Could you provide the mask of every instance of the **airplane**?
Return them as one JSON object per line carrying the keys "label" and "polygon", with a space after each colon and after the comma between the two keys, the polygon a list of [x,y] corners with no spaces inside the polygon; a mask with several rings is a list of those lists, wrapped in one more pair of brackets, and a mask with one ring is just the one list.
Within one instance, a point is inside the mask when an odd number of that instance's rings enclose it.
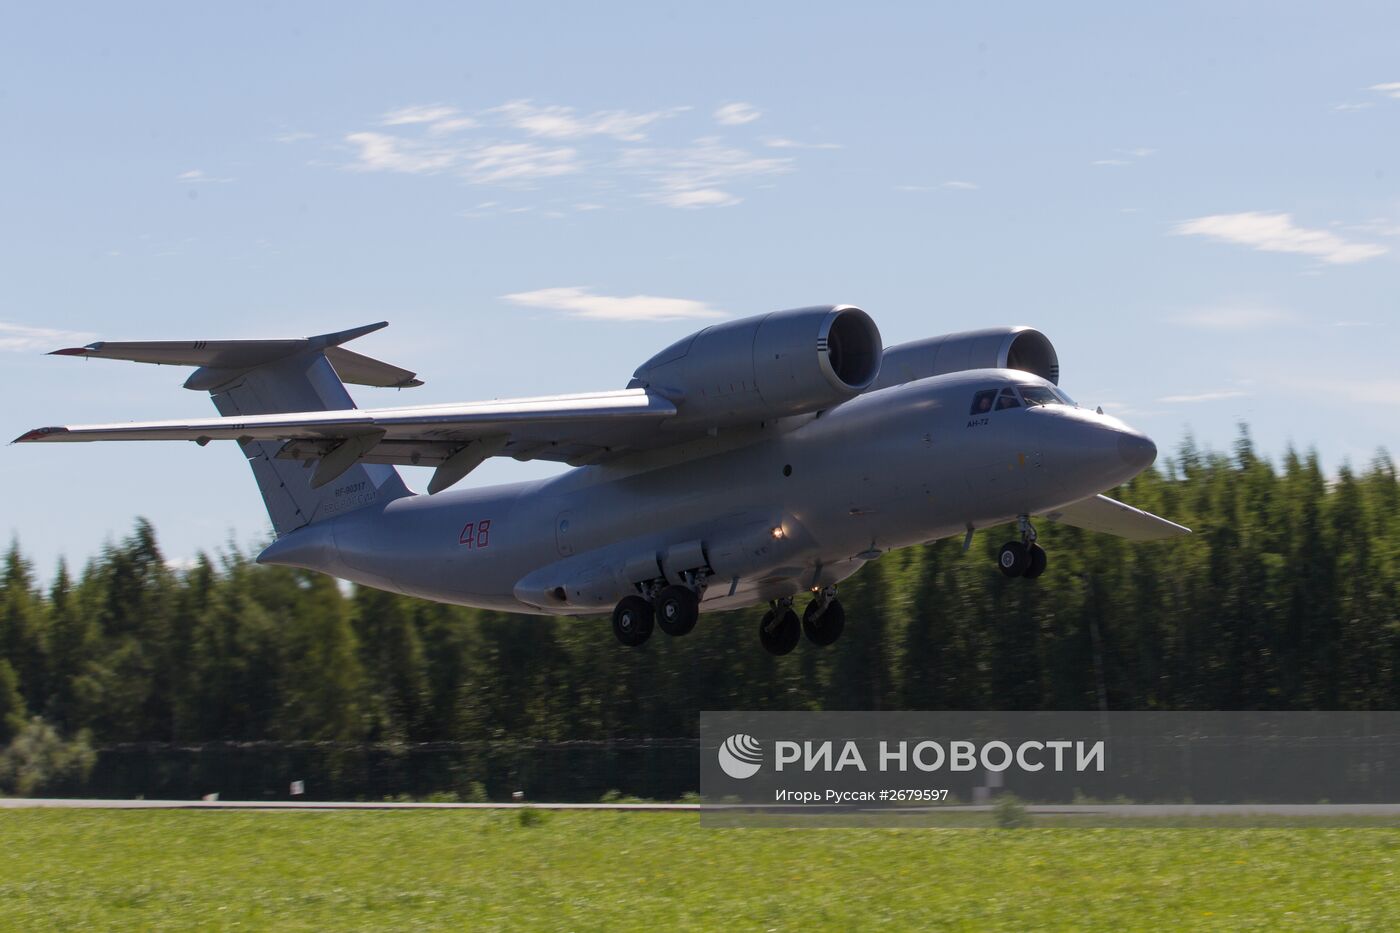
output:
{"label": "airplane", "polygon": [[[1043,518],[1139,541],[1169,538],[1190,530],[1100,494],[1149,468],[1157,456],[1153,441],[1116,418],[1079,406],[1060,388],[1058,354],[1047,336],[1025,325],[949,334],[885,348],[873,318],[855,305],[828,305],[787,310],[715,324],[679,340],[644,362],[622,390],[454,404],[358,409],[345,384],[400,388],[422,385],[414,373],[343,348],[386,323],[300,339],[103,342],[53,351],[54,355],[197,367],[183,386],[210,393],[219,418],[37,428],[15,443],[135,440],[236,441],[254,473],[276,536],[257,561],[318,571],[371,587],[448,603],[542,615],[611,615],[615,636],[624,646],[640,647],[657,627],[672,637],[691,632],[701,613],[768,603],[758,634],[766,651],[785,656],[805,637],[816,647],[835,643],[846,625],[837,584],[890,550],[963,534],[965,551],[976,529],[1015,521],[1020,535],[999,550],[998,567],[1007,577],[1036,578],[1048,565],[1031,518]],[[545,480],[458,490],[450,489],[489,457],[559,461],[575,468]],[[426,495],[410,492],[395,466],[433,466]],[[800,621],[793,606],[803,592],[810,596]]]}

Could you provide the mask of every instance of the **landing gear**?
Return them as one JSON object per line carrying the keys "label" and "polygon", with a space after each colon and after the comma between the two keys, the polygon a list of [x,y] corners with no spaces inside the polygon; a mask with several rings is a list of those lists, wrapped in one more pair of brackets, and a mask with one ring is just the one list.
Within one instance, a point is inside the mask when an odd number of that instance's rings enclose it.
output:
{"label": "landing gear", "polygon": [[776,656],[786,655],[795,648],[802,635],[802,626],[796,614],[791,608],[792,597],[773,601],[769,610],[764,614],[759,627],[760,640],[765,650]]}
{"label": "landing gear", "polygon": [[640,596],[624,597],[613,610],[612,620],[614,632],[619,642],[628,647],[637,647],[644,643],[652,633],[654,621],[652,605]]}
{"label": "landing gear", "polygon": [[1032,579],[1041,575],[1047,567],[1047,554],[1038,544],[1031,544],[1029,550],[1029,565],[1022,576],[1027,579]]}
{"label": "landing gear", "polygon": [[1022,577],[1030,565],[1030,556],[1028,548],[1020,542],[1008,542],[1002,546],[998,559],[998,564],[1003,574],[1009,577]]}
{"label": "landing gear", "polygon": [[839,638],[844,628],[845,615],[843,606],[835,596],[835,586],[822,588],[805,609],[802,620],[802,628],[808,639],[815,645],[822,647],[829,646]]}
{"label": "landing gear", "polygon": [[687,634],[695,627],[699,613],[699,597],[693,589],[679,585],[670,585],[663,588],[657,595],[654,602],[656,622],[663,632],[671,636],[678,636]]}
{"label": "landing gear", "polygon": [[1045,551],[1036,543],[1037,533],[1029,521],[1029,516],[1023,514],[1018,518],[1022,541],[1013,541],[1003,545],[998,556],[998,564],[1003,574],[1009,577],[1020,577],[1032,579],[1041,575],[1047,567],[1047,557]]}

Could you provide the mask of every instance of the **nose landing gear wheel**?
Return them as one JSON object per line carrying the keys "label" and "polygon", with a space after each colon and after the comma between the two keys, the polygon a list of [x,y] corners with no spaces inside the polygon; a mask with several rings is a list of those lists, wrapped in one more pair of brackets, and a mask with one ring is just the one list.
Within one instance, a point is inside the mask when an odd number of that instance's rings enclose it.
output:
{"label": "nose landing gear wheel", "polygon": [[839,600],[833,599],[828,600],[824,611],[817,611],[821,601],[815,599],[809,604],[803,614],[802,627],[809,641],[820,647],[829,646],[839,638],[844,628],[845,616],[844,609]]}
{"label": "nose landing gear wheel", "polygon": [[657,625],[669,636],[678,636],[687,634],[694,628],[698,619],[699,600],[695,592],[687,587],[671,584],[660,591],[655,600],[655,613]]}
{"label": "nose landing gear wheel", "polygon": [[614,609],[612,619],[614,632],[619,642],[628,647],[637,647],[644,643],[652,633],[654,621],[651,604],[639,596],[628,596],[621,600]]}
{"label": "nose landing gear wheel", "polygon": [[795,648],[802,634],[802,627],[796,614],[791,608],[784,608],[778,611],[769,610],[764,614],[759,629],[760,640],[765,650],[776,656],[786,655]]}
{"label": "nose landing gear wheel", "polygon": [[1031,560],[1029,549],[1023,543],[1013,541],[1003,545],[999,553],[998,564],[1003,574],[1008,577],[1022,577],[1030,566]]}

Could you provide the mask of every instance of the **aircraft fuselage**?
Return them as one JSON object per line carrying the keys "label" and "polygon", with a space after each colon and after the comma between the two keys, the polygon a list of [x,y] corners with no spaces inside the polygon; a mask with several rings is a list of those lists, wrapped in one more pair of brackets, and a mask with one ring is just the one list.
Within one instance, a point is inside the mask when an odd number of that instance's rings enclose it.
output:
{"label": "aircraft fuselage", "polygon": [[1026,405],[1004,410],[972,411],[977,392],[1011,386],[1050,386],[1045,380],[1021,371],[981,369],[936,376],[871,391],[822,412],[776,420],[572,470],[549,480],[406,497],[306,526],[280,538],[259,560],[314,569],[375,587],[450,603],[517,612],[566,615],[607,613],[623,595],[625,569],[651,560],[669,580],[701,564],[712,569],[703,586],[701,611],[734,609],[834,584],[886,551],[1048,511],[1120,484],[1149,466],[1157,453],[1151,441],[1114,418],[1069,405]]}

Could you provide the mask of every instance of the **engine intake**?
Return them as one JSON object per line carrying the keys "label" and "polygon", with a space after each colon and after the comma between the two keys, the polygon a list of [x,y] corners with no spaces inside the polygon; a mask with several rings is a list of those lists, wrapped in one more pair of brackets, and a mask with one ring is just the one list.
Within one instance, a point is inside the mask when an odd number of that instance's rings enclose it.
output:
{"label": "engine intake", "polygon": [[638,369],[628,387],[646,387],[672,400],[678,408],[677,423],[733,424],[816,411],[853,397],[873,386],[880,370],[883,347],[878,329],[867,313],[853,306],[821,306],[777,312],[716,325],[693,334],[657,354]]}

